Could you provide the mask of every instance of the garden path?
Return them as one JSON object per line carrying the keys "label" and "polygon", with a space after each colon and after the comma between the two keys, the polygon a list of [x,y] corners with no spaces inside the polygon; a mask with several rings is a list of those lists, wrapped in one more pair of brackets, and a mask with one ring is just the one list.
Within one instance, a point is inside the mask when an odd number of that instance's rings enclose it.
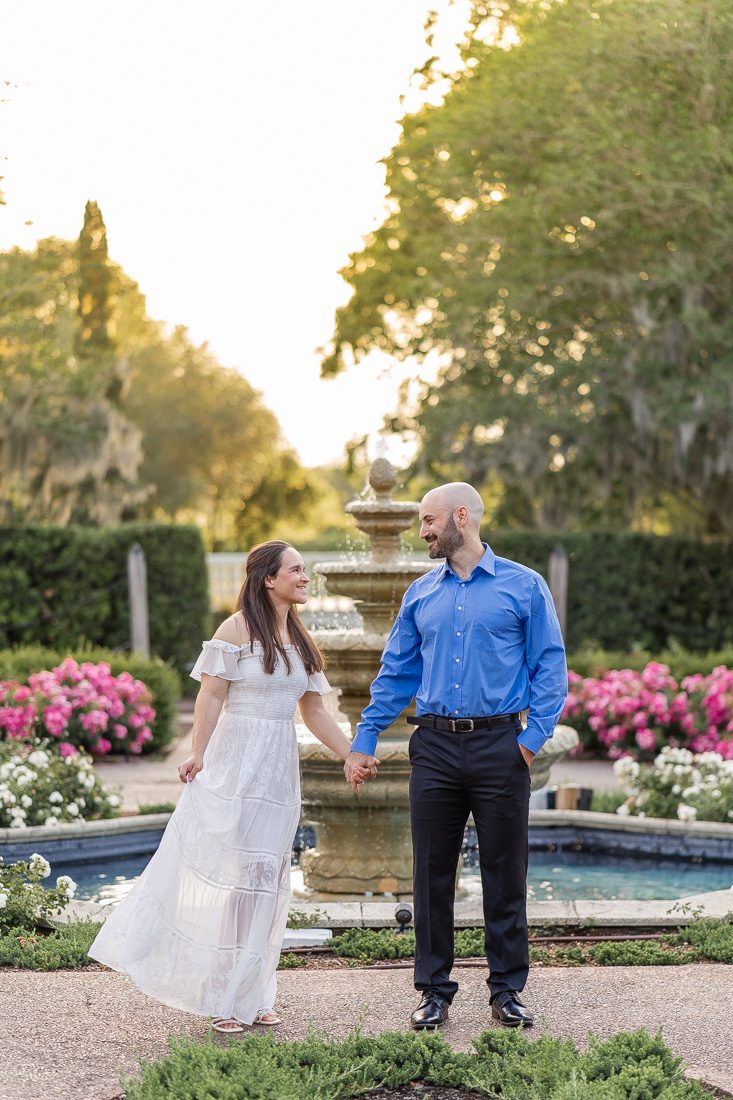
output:
{"label": "garden path", "polygon": [[[202,1038],[207,1030],[207,1021],[161,1006],[143,996],[120,974],[100,969],[61,972],[3,971],[0,983],[0,1100],[112,1100],[121,1096],[119,1076],[135,1074],[138,1057],[151,1058],[163,1053],[170,1033]],[[733,1032],[733,967],[720,964],[696,964],[669,967],[535,968],[530,975],[526,1000],[552,1036],[571,1037],[583,1046],[590,1030],[600,1037],[645,1026],[651,1033],[661,1028],[671,1049],[684,1058],[691,1074],[724,1089],[733,1090],[733,1046],[727,1039]],[[301,1039],[311,1025],[334,1037],[345,1037],[358,1021],[366,1034],[403,1030],[416,999],[410,970],[310,970],[280,972],[278,1006],[285,1022],[278,1035]],[[481,969],[455,968],[461,988],[444,1035],[455,1048],[466,1050],[480,1031],[490,1026],[487,993]]]}

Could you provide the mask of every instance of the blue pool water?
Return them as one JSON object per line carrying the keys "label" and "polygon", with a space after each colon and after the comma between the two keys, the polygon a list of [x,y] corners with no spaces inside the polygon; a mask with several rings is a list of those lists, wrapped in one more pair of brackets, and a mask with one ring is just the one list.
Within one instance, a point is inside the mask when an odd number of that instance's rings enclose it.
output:
{"label": "blue pool water", "polygon": [[[708,891],[726,889],[733,885],[733,869],[729,864],[709,862],[705,863],[677,860],[657,860],[572,851],[530,851],[528,880],[529,896],[535,900],[674,899]],[[77,898],[112,904],[124,897],[148,861],[148,856],[136,856],[102,863],[65,866],[54,861],[52,875],[69,874],[78,884]],[[463,881],[472,892],[478,889],[480,880],[477,866],[468,865],[462,872]]]}

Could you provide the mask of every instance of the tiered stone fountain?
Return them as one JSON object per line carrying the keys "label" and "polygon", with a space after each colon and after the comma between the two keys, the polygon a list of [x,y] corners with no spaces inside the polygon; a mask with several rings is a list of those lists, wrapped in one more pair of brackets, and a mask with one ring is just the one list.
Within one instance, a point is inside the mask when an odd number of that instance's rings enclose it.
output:
{"label": "tiered stone fountain", "polygon": [[[301,861],[305,884],[313,893],[330,895],[409,894],[412,889],[412,856],[409,822],[408,784],[409,776],[408,740],[413,727],[407,725],[404,712],[380,737],[376,753],[381,762],[377,779],[363,784],[357,797],[346,783],[341,762],[311,736],[299,742],[304,816],[316,829],[316,848],[303,853]],[[327,674],[331,685],[340,691],[339,706],[354,730],[370,697],[370,686],[379,669],[381,653],[407,587],[435,565],[432,561],[414,561],[399,555],[400,535],[411,526],[420,508],[417,502],[396,502],[391,499],[398,473],[384,457],[375,460],[368,476],[374,498],[349,502],[344,510],[355,517],[357,527],[371,539],[371,554],[366,560],[333,562],[316,565],[314,572],[324,578],[328,593],[353,597],[363,620],[363,629],[312,632],[328,661]],[[532,763],[533,790],[546,785],[552,763],[579,743],[575,731],[561,725]]]}
{"label": "tiered stone fountain", "polygon": [[[363,784],[357,797],[345,782],[341,763],[317,741],[300,743],[304,815],[316,830],[317,848],[304,852],[301,861],[306,887],[323,894],[410,893],[413,883],[408,801],[409,758],[408,753],[409,728],[403,714],[381,735],[376,753],[381,762],[377,780]],[[370,686],[377,673],[384,644],[408,585],[434,565],[429,561],[414,561],[399,555],[400,535],[413,524],[420,505],[415,502],[398,502],[391,499],[398,473],[385,458],[375,460],[368,476],[374,498],[349,502],[344,509],[371,541],[371,555],[363,561],[328,562],[315,567],[330,593],[352,597],[363,620],[363,630],[315,631],[313,635],[328,659],[327,675],[332,686],[340,690],[339,707],[354,729],[370,697]]]}

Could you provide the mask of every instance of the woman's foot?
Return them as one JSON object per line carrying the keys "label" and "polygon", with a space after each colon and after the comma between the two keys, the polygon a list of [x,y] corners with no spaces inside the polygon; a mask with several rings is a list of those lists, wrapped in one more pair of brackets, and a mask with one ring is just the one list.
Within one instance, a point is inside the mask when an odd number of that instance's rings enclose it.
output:
{"label": "woman's foot", "polygon": [[281,1018],[271,1009],[269,1010],[260,1010],[257,1014],[252,1023],[267,1026],[274,1026],[281,1023]]}
{"label": "woman's foot", "polygon": [[240,1022],[233,1018],[228,1018],[216,1017],[212,1019],[212,1025],[213,1029],[222,1034],[233,1034],[242,1033],[244,1029]]}

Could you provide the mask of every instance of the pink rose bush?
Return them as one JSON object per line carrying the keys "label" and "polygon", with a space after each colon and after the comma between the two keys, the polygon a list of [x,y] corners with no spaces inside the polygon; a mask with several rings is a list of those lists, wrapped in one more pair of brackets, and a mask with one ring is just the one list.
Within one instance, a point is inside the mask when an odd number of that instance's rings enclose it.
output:
{"label": "pink rose bush", "polygon": [[577,727],[586,748],[603,748],[610,759],[617,760],[624,754],[640,759],[651,759],[663,746],[686,747],[696,753],[715,752],[725,759],[733,759],[733,670],[719,665],[709,676],[697,675],[686,677],[679,684],[665,664],[650,662],[641,672],[625,669],[608,671],[602,676],[584,678],[573,672],[569,672],[569,692],[562,718]]}
{"label": "pink rose bush", "polygon": [[33,737],[54,739],[63,757],[71,755],[81,747],[98,756],[112,752],[139,754],[144,744],[152,738],[151,724],[155,718],[155,711],[150,704],[151,697],[146,685],[126,672],[114,676],[107,662],[77,662],[71,656],[53,669],[32,674],[25,685],[10,681],[0,681],[0,739],[27,740]]}

